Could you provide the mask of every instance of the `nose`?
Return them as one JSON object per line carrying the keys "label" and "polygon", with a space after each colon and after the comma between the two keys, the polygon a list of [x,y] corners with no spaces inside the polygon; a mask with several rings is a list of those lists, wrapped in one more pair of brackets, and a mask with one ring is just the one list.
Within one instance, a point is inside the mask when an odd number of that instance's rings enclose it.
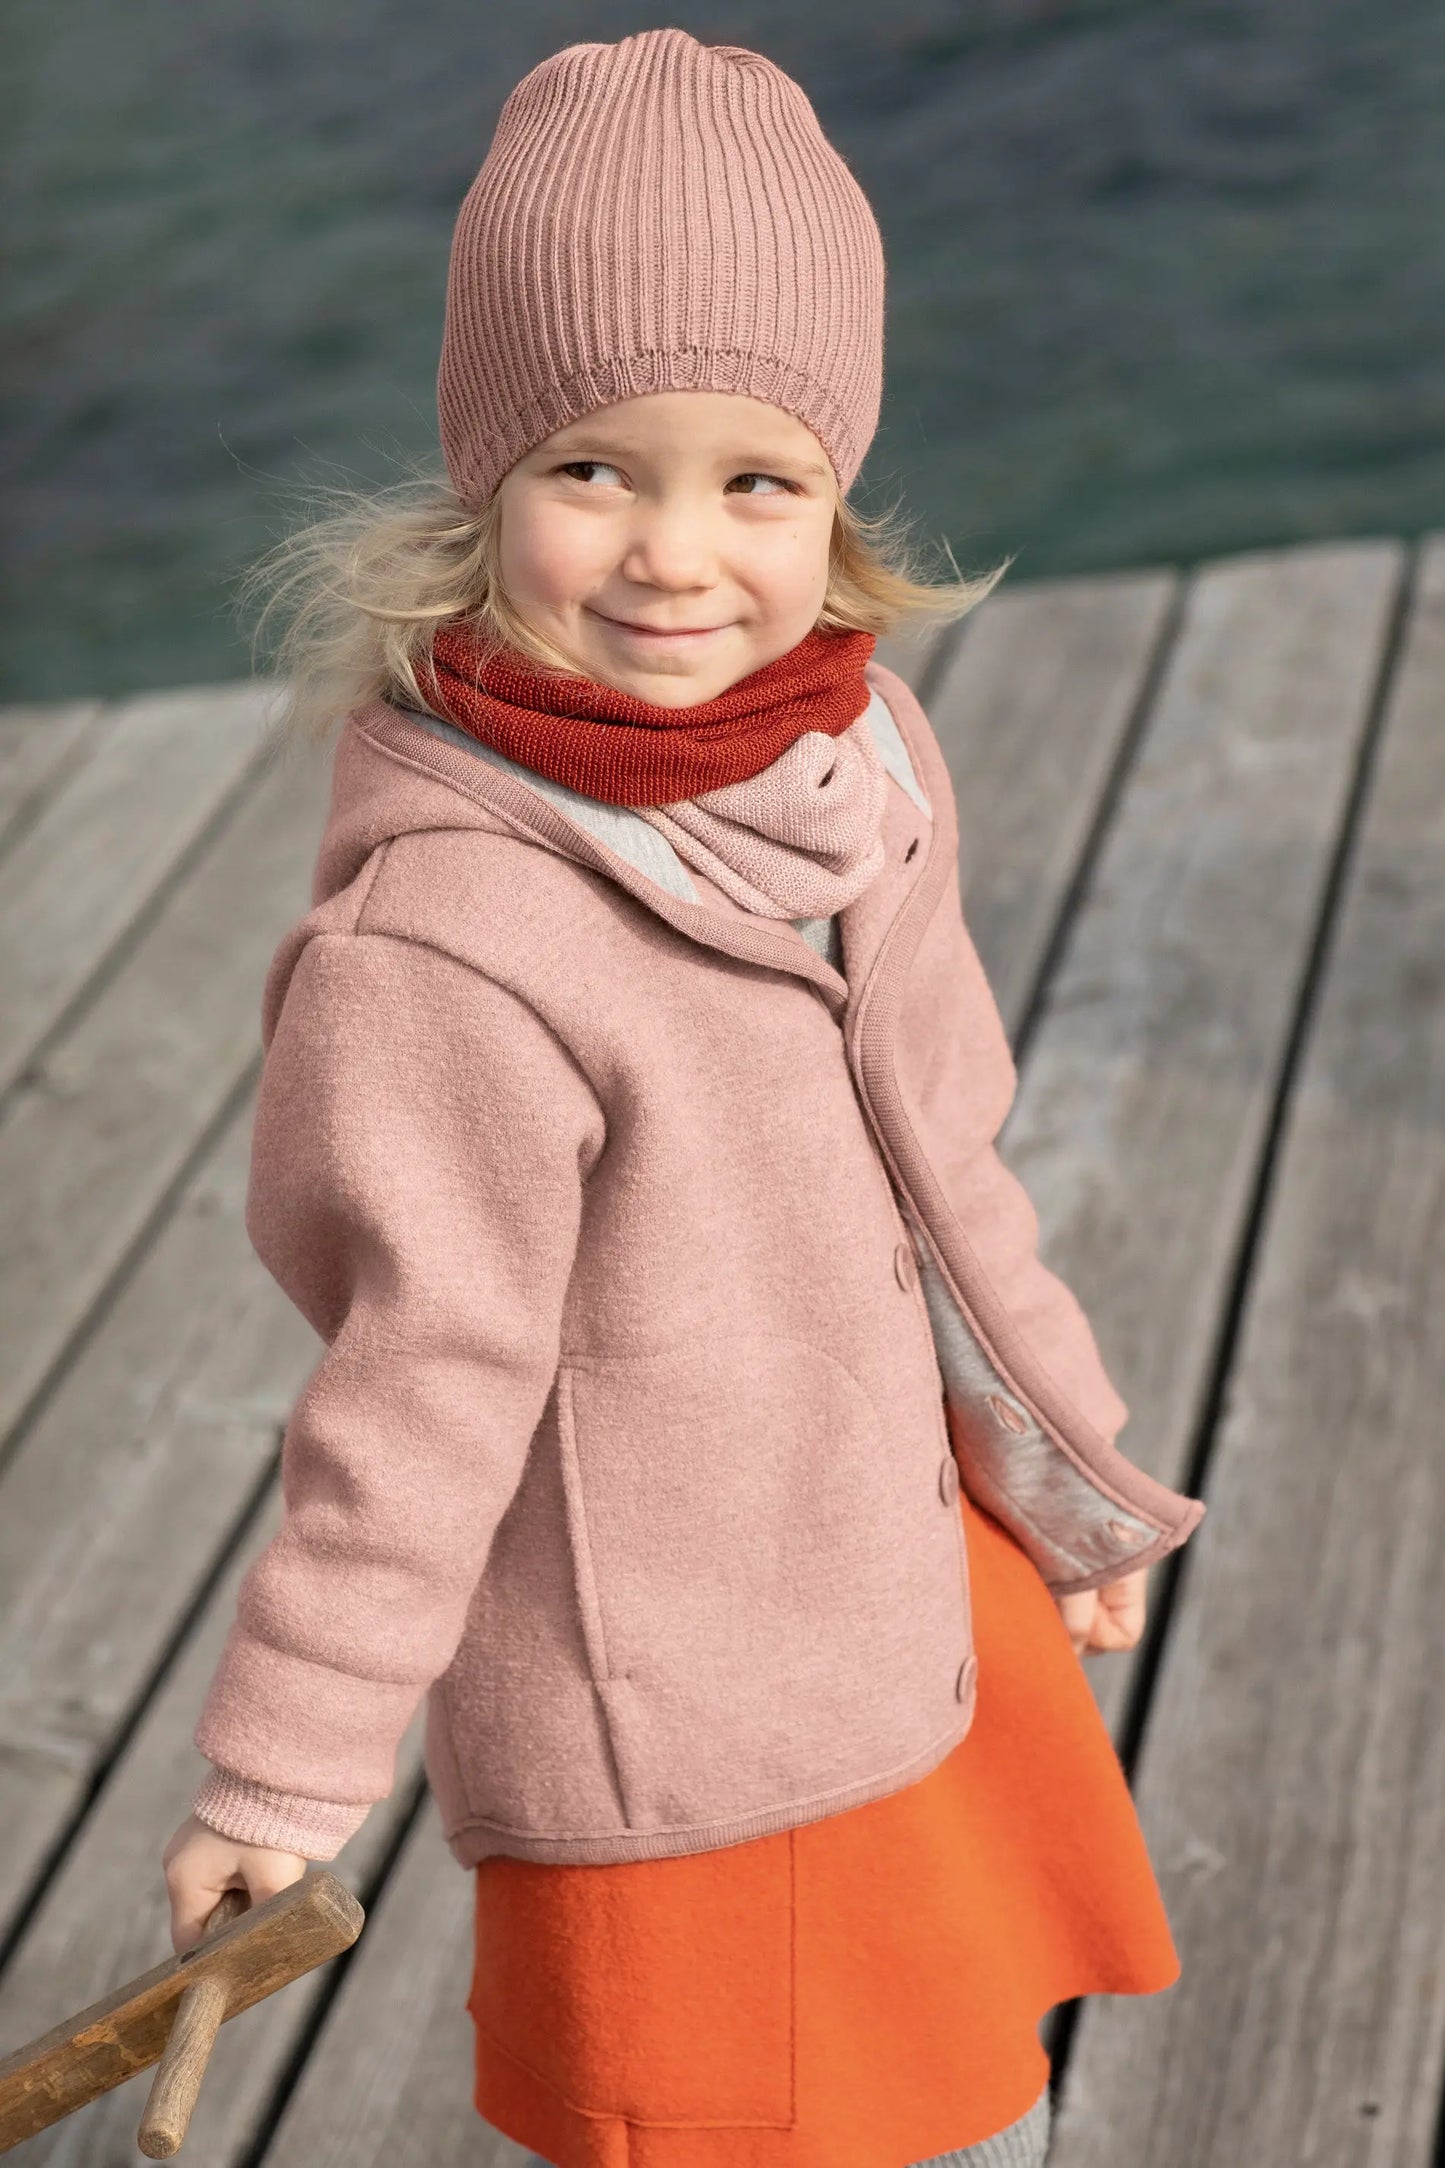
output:
{"label": "nose", "polygon": [[694,592],[712,587],[716,579],[715,553],[707,529],[707,519],[697,506],[682,500],[667,504],[652,504],[639,507],[620,569],[633,582],[667,592]]}

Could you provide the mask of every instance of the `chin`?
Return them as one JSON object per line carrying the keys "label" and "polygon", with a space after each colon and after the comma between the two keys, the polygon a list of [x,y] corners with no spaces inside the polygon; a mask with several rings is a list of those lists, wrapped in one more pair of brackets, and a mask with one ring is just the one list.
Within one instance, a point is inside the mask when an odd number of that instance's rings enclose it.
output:
{"label": "chin", "polygon": [[696,705],[714,697],[744,673],[735,671],[725,675],[720,682],[714,683],[715,671],[706,680],[678,672],[658,673],[633,672],[624,689],[658,707],[678,707]]}
{"label": "chin", "polygon": [[624,682],[641,697],[659,704],[691,704],[712,697],[755,666],[749,661],[716,656],[691,662],[682,656],[659,656],[653,663],[645,659],[634,661],[600,653],[595,659],[594,675],[606,674],[613,682]]}

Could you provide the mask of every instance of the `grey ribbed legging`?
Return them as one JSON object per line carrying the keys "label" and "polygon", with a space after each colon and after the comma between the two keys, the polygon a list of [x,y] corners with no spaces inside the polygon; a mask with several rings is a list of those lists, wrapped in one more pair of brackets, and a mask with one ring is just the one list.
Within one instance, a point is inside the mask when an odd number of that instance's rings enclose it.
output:
{"label": "grey ribbed legging", "polygon": [[[926,2162],[913,2164],[913,2168],[1042,2168],[1047,2158],[1051,2118],[1050,2097],[1047,2083],[1032,2108],[1021,2118],[994,2135],[967,2148],[932,2157]],[[528,2154],[523,2168],[552,2168],[537,2154]]]}

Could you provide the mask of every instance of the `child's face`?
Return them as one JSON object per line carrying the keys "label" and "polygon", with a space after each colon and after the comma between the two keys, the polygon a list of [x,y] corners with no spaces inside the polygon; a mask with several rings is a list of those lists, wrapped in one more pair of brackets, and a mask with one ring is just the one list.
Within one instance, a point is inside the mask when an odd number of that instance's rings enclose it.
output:
{"label": "child's face", "polygon": [[551,639],[587,675],[657,705],[675,707],[706,701],[794,646],[814,626],[826,592],[837,484],[825,450],[807,426],[783,410],[747,396],[670,390],[628,398],[567,425],[519,461],[501,481],[500,574],[511,604],[531,627]]}

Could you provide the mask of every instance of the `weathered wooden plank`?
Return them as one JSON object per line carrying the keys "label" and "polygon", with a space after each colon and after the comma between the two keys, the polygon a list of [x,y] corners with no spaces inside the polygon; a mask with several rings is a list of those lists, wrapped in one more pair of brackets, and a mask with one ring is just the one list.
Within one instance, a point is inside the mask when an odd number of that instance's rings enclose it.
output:
{"label": "weathered wooden plank", "polygon": [[251,1115],[250,1101],[239,1108],[213,1157],[192,1176],[161,1235],[60,1384],[0,1480],[0,1895],[2,1933],[141,1696],[266,1470],[296,1395],[320,1353],[320,1342],[264,1271],[244,1235],[243,1212]]}
{"label": "weathered wooden plank", "polygon": [[[1183,1483],[1270,1121],[1271,1109],[1398,592],[1404,556],[1393,542],[1367,542],[1246,555],[1204,567],[1190,585],[1177,641],[1025,1057],[1021,1087],[1000,1148],[1038,1207],[1042,1254],[1077,1292],[1132,1413],[1120,1446],[1162,1480]],[[1138,1654],[1091,1659],[1089,1676],[1116,1732]]]}
{"label": "weathered wooden plank", "polygon": [[0,1439],[4,1438],[115,1271],[260,1050],[260,998],[265,969],[286,927],[308,907],[311,863],[324,816],[327,765],[315,758],[274,763],[212,844],[170,888],[142,936],[69,1029],[51,1041],[0,1110],[0,1191],[7,1203],[0,1239]]}
{"label": "weathered wooden plank", "polygon": [[34,1050],[125,932],[129,923],[245,778],[258,756],[268,693],[258,684],[143,695],[112,710],[86,758],[77,764],[0,862],[0,1090],[12,1083]]}
{"label": "weathered wooden plank", "polygon": [[1187,2130],[1190,2168],[1307,2160],[1313,2168],[1425,2168],[1431,2162],[1445,2034],[1445,1737],[1439,1590],[1445,1511],[1440,1412],[1445,1395],[1445,880],[1445,536],[1430,544],[1288,1117],[1208,1484],[1211,1503],[1161,1668],[1137,1788],[1180,1949],[1184,1977],[1166,1997],[1103,2000],[1083,2012],[1054,2159],[1059,2168],[1178,2157],[1178,2134]]}
{"label": "weathered wooden plank", "polygon": [[509,2168],[527,2153],[484,2123],[471,2103],[474,2033],[465,2005],[472,1966],[473,1884],[443,1845],[434,1802],[428,1798],[357,1950],[353,1962],[264,2159],[265,2168],[489,2168]]}
{"label": "weathered wooden plank", "polygon": [[959,810],[961,883],[970,927],[1007,1024],[1016,1029],[1080,865],[1152,664],[1165,637],[1178,583],[1173,572],[1159,571],[1001,586],[962,628],[962,636],[935,682],[927,706],[952,776]]}
{"label": "weathered wooden plank", "polygon": [[9,707],[0,710],[0,855],[11,846],[37,814],[46,794],[87,757],[97,735],[97,726],[105,711],[99,700]]}
{"label": "weathered wooden plank", "polygon": [[[96,1799],[0,1978],[0,2046],[11,2048],[165,1958],[170,1952],[169,1912],[161,1855],[206,1766],[191,1740],[195,1722],[234,1609],[241,1574],[280,1524],[280,1486],[274,1485],[257,1526],[230,1564]],[[186,2140],[186,2153],[220,2168],[246,2159],[277,2083],[322,1996],[331,1993],[336,1967],[330,1963],[221,2027]],[[154,2074],[149,2069],[7,2155],[20,2168],[120,2168],[136,2159],[135,2134]],[[424,1712],[419,1710],[398,1753],[398,1782],[330,1867],[358,1895],[368,1890],[408,1807],[420,1761]]]}

